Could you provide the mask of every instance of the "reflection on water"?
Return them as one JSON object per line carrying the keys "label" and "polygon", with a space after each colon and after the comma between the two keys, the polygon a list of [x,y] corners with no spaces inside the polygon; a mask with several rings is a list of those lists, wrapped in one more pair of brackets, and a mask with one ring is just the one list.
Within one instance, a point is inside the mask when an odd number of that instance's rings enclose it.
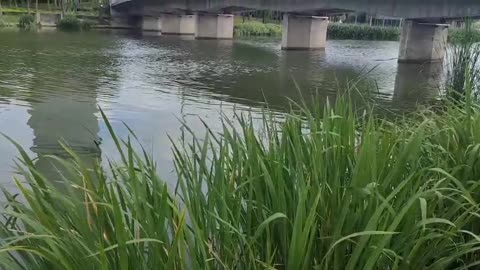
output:
{"label": "reflection on water", "polygon": [[[239,112],[248,112],[257,118],[266,105],[276,113],[286,110],[289,98],[297,102],[302,98],[311,103],[312,95],[318,93],[319,98],[333,97],[348,84],[354,84],[359,93],[373,95],[387,108],[408,107],[403,105],[422,102],[438,92],[438,75],[442,67],[397,65],[398,42],[329,41],[326,51],[303,52],[299,51],[281,51],[278,40],[195,40],[191,37],[160,36],[149,33],[109,32],[95,32],[71,34],[54,32],[36,33],[0,32],[0,130],[14,138],[35,157],[39,157],[37,164],[43,173],[52,178],[59,178],[54,164],[42,157],[49,154],[66,155],[57,141],[63,139],[88,162],[100,159],[116,159],[115,147],[103,122],[99,120],[98,106],[106,112],[119,136],[125,138],[129,134],[123,123],[131,127],[147,150],[156,158],[161,174],[168,179],[172,174],[171,144],[168,134],[174,139],[181,136],[181,120],[187,122],[198,135],[204,133],[202,118],[215,130],[220,128],[222,115],[230,116]],[[0,182],[9,182],[16,150],[4,140],[0,140]]]}
{"label": "reflection on water", "polygon": [[425,102],[438,96],[443,86],[442,83],[444,74],[443,69],[444,67],[442,63],[434,63],[430,64],[398,64],[397,73],[395,80],[395,87],[393,97],[393,103],[399,106]]}
{"label": "reflection on water", "polygon": [[[64,146],[74,150],[80,159],[86,164],[93,164],[100,159],[100,149],[98,146],[100,142],[98,135],[99,129],[97,117],[96,97],[91,93],[78,97],[73,94],[67,95],[61,95],[45,97],[42,101],[33,103],[28,111],[31,116],[26,124],[33,130],[33,145],[31,148],[32,152],[36,154],[38,158],[36,162],[37,169],[51,181],[57,181],[62,179],[62,167],[59,163],[48,157],[48,155],[55,155],[64,158],[69,158]],[[75,81],[71,80],[71,85],[65,87],[71,87],[75,85]]]}

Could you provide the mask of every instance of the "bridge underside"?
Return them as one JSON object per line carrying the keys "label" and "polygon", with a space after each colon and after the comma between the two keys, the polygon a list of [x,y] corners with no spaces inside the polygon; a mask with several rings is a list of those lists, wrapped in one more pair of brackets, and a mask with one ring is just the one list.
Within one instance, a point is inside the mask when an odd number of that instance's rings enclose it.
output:
{"label": "bridge underside", "polygon": [[394,17],[398,17],[410,19],[431,18],[451,18],[474,17],[480,16],[480,0],[456,0],[452,1],[440,0],[260,0],[146,0],[113,0],[112,7],[116,8],[127,2],[134,2],[133,6],[139,7],[136,11],[150,14],[154,14],[160,12],[199,12],[222,13],[233,13],[246,10],[268,10],[302,14],[307,15],[324,15],[329,12],[352,11]]}
{"label": "bridge underside", "polygon": [[[202,12],[216,14],[224,13],[227,14],[233,14],[248,11],[259,10],[257,9],[231,6],[219,9],[202,9],[204,10],[187,9],[169,8],[151,5],[147,5],[140,9],[132,10],[133,13],[140,13],[138,15],[155,15],[165,13],[181,14],[190,13]],[[333,9],[323,9],[311,10],[292,12],[288,12],[294,14],[316,16],[325,16],[335,14],[339,14],[351,12],[354,12],[354,10],[339,9],[331,8]]]}

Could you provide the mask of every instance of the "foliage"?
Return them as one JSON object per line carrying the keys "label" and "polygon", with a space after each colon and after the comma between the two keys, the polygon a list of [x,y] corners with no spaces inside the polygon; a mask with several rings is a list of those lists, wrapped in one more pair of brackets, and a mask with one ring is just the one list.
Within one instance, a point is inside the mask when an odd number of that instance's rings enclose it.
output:
{"label": "foliage", "polygon": [[474,29],[470,27],[470,30],[462,29],[449,29],[449,42],[452,43],[461,43],[466,40],[464,39],[469,39],[472,41],[476,43],[480,42],[480,31],[476,29]]}
{"label": "foliage", "polygon": [[[472,27],[472,22],[467,20],[464,29],[458,30],[453,34],[455,38],[450,38],[451,44],[450,49],[447,55],[448,60],[447,79],[447,92],[450,97],[456,100],[459,100],[468,97],[468,98],[477,96],[480,89],[480,42],[480,32]],[[466,90],[470,91],[472,93],[466,93]]]}
{"label": "foliage", "polygon": [[[328,39],[346,39],[369,40],[398,40],[400,35],[400,29],[395,27],[388,27],[372,26],[360,24],[346,24],[330,23],[328,27]],[[247,20],[249,21],[237,23],[235,26],[235,35],[240,36],[281,36],[282,32],[282,27],[280,24],[268,23],[265,24],[259,21],[253,20]]]}
{"label": "foliage", "polygon": [[233,119],[226,119],[221,133],[211,130],[201,139],[190,129],[191,140],[185,138],[174,146],[178,185],[174,192],[157,175],[155,163],[146,153],[135,153],[130,139],[123,141],[116,137],[111,126],[107,124],[121,157],[121,164],[110,162],[108,167],[87,165],[71,151],[72,162],[50,157],[62,173],[62,181],[45,178],[37,169],[34,161],[18,146],[23,162],[19,170],[23,180],[15,180],[20,196],[3,191],[8,201],[2,208],[3,217],[0,221],[0,265],[6,269],[95,269],[410,269],[437,269],[474,268],[479,264],[480,234],[480,109],[470,104],[466,107],[448,106],[443,113],[424,112],[412,120],[393,122],[379,119],[367,112],[357,117],[348,101],[340,98],[335,105],[290,113],[280,124],[272,115],[266,114],[260,127],[248,116],[237,116],[238,128]]}
{"label": "foliage", "polygon": [[18,25],[19,20],[18,16],[8,15],[3,15],[0,20],[3,21],[5,27],[6,26],[14,26]]}
{"label": "foliage", "polygon": [[34,27],[35,27],[35,19],[33,15],[27,14],[23,14],[25,15],[21,15],[18,20],[18,24],[19,28],[24,29],[30,29]]}
{"label": "foliage", "polygon": [[328,32],[327,34],[329,39],[342,39],[365,40],[393,40],[391,41],[399,40],[400,34],[400,28],[394,27],[371,26],[366,24],[348,24],[330,23],[328,27]]}
{"label": "foliage", "polygon": [[[371,26],[367,24],[351,24],[329,23],[327,35],[329,39],[340,39],[363,40],[379,40],[396,41],[400,39],[401,29],[396,27]],[[235,35],[240,36],[281,36],[282,32],[281,24],[271,23],[267,23],[265,24],[256,20],[248,20],[244,22],[237,21],[235,28]],[[464,29],[449,29],[449,42],[454,43],[459,43],[464,37],[466,33]],[[473,30],[468,34],[472,41],[480,42],[480,30]]]}
{"label": "foliage", "polygon": [[57,26],[60,30],[67,31],[74,31],[89,30],[91,27],[91,23],[86,21],[81,20],[74,16],[66,16],[58,22]]}
{"label": "foliage", "polygon": [[281,25],[272,23],[263,23],[258,21],[252,20],[241,22],[242,23],[237,23],[234,28],[234,32],[236,36],[281,36],[282,32]]}

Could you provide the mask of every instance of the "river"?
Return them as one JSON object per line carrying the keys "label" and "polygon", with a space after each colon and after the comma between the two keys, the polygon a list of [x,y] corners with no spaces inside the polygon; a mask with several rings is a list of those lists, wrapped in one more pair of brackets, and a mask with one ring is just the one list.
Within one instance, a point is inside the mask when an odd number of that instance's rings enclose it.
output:
{"label": "river", "polygon": [[[46,175],[55,170],[42,156],[49,154],[64,155],[57,140],[63,139],[86,159],[94,159],[101,156],[102,160],[117,159],[114,145],[102,120],[98,108],[103,109],[120,137],[126,138],[128,131],[124,123],[133,129],[144,147],[155,157],[162,175],[168,179],[172,174],[171,144],[169,138],[178,139],[181,135],[181,121],[187,122],[192,129],[202,133],[202,119],[215,130],[219,128],[222,115],[231,116],[236,113],[247,112],[259,117],[264,108],[280,114],[288,108],[288,99],[299,101],[302,97],[309,101],[314,92],[322,99],[333,97],[347,84],[356,86],[362,95],[372,95],[385,110],[407,110],[437,94],[441,66],[397,65],[398,42],[356,41],[329,41],[325,51],[281,51],[278,40],[267,39],[223,41],[207,40],[195,40],[191,37],[169,36],[123,32],[95,31],[79,33],[0,31],[0,131],[13,138],[33,157],[40,157],[37,164]],[[0,184],[11,185],[17,151],[6,139],[0,137]]]}

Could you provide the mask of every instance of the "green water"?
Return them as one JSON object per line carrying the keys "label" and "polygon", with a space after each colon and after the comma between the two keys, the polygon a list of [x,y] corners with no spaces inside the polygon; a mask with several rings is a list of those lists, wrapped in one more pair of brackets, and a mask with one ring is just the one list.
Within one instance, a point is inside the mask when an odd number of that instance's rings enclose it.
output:
{"label": "green water", "polygon": [[[387,110],[409,110],[415,104],[435,96],[438,91],[441,66],[397,66],[398,42],[342,41],[329,41],[325,51],[299,52],[281,52],[278,40],[237,40],[233,41],[195,40],[190,37],[171,37],[118,32],[63,33],[53,32],[34,33],[9,31],[0,33],[0,131],[14,138],[34,157],[38,157],[39,167],[47,175],[56,169],[43,158],[47,154],[65,155],[58,140],[64,140],[86,160],[117,158],[113,143],[99,114],[99,106],[105,111],[120,136],[124,138],[129,134],[123,123],[134,129],[144,147],[156,158],[163,175],[168,179],[172,172],[171,147],[168,135],[175,139],[181,136],[181,121],[185,121],[199,134],[205,132],[200,117],[215,130],[219,128],[221,115],[231,116],[236,113],[245,112],[258,116],[265,107],[280,114],[287,109],[288,99],[299,100],[302,95],[309,102],[312,94],[318,92],[320,99],[333,98],[346,83],[355,84],[362,94],[371,95]],[[0,183],[10,183],[17,151],[5,140],[0,138]]]}

